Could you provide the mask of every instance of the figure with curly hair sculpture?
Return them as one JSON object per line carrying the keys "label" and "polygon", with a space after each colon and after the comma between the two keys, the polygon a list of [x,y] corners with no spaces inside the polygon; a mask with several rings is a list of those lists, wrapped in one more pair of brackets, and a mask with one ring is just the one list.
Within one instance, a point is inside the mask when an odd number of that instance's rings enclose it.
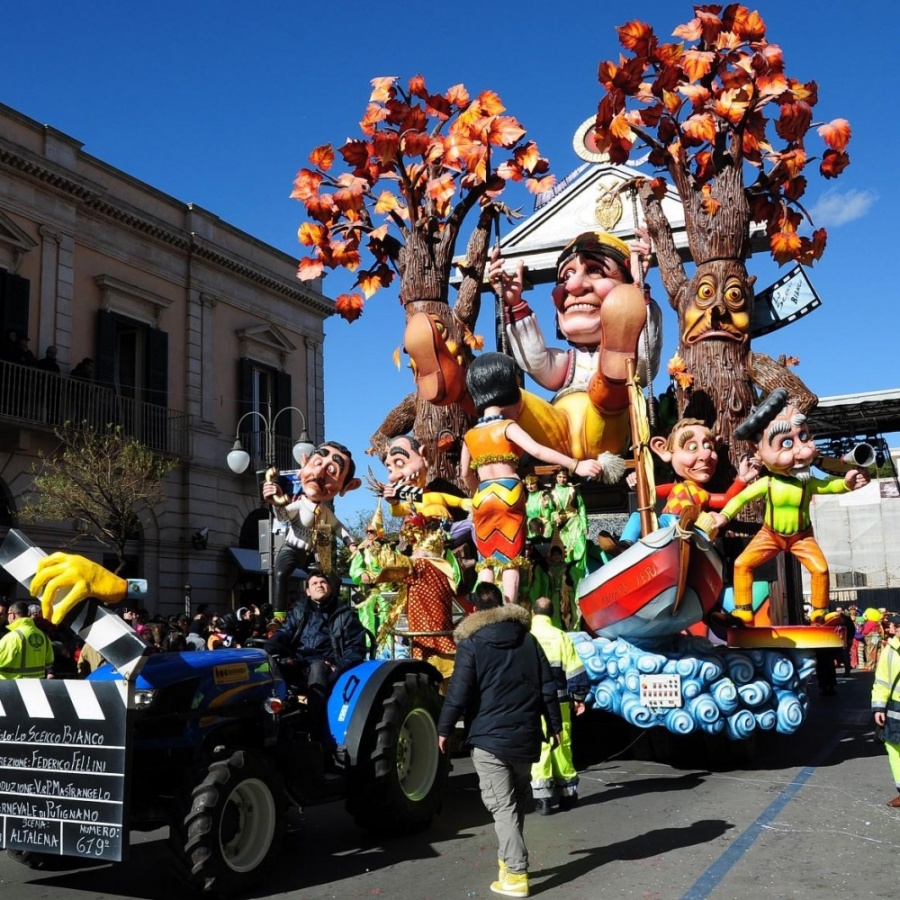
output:
{"label": "figure with curly hair sculpture", "polygon": [[718,527],[723,527],[748,503],[757,499],[766,499],[764,521],[759,531],[734,562],[734,615],[747,625],[753,623],[752,588],[754,570],[781,553],[791,553],[809,572],[811,577],[810,620],[813,624],[821,623],[827,611],[829,596],[829,572],[826,559],[813,533],[809,512],[810,503],[815,495],[843,493],[863,487],[869,480],[868,472],[852,468],[844,476],[824,479],[812,476],[811,467],[818,453],[804,415],[791,403],[786,388],[777,388],[769,394],[735,430],[736,438],[750,441],[759,459],[768,472],[731,499],[720,512],[712,514]]}
{"label": "figure with curly hair sculpture", "polygon": [[636,283],[649,263],[649,243],[644,239],[628,244],[607,232],[593,231],[581,234],[564,247],[557,261],[557,283],[552,292],[558,330],[569,345],[568,351],[548,347],[534,312],[523,298],[524,266],[521,260],[510,273],[495,249],[489,269],[489,280],[506,310],[506,333],[512,355],[519,366],[542,387],[556,394],[552,402],[524,391],[519,424],[534,440],[577,458],[592,458],[605,451],[622,454],[630,441],[626,360],[636,360],[636,370],[643,384],[651,383],[659,367],[661,340],[661,312]]}
{"label": "figure with curly hair sculpture", "polygon": [[494,581],[495,569],[500,571],[505,602],[516,603],[518,594],[519,568],[524,562],[523,552],[526,540],[526,505],[523,484],[518,475],[519,464],[525,454],[552,465],[562,466],[581,477],[592,478],[601,476],[604,466],[596,459],[577,459],[534,441],[517,422],[523,404],[517,365],[511,358],[499,353],[486,353],[473,360],[467,374],[467,387],[480,417],[476,425],[465,434],[460,463],[462,474],[473,494],[473,515],[476,544],[483,561],[480,565],[482,581]]}

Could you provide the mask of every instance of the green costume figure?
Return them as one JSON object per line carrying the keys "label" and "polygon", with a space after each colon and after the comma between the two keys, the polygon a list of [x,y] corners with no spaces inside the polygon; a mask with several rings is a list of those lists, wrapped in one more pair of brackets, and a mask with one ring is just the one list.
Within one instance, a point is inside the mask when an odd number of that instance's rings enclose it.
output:
{"label": "green costume figure", "polygon": [[577,716],[584,711],[584,701],[590,689],[590,684],[582,662],[570,637],[551,622],[552,602],[548,597],[540,597],[532,605],[532,618],[531,633],[544,651],[557,686],[557,695],[562,715],[562,726],[557,747],[548,742],[542,743],[540,760],[532,765],[531,774],[532,791],[536,802],[536,811],[542,815],[550,814],[554,805],[558,804],[561,810],[568,810],[575,806],[578,799],[577,790],[579,779],[573,760],[572,745],[572,710]]}
{"label": "green costume figure", "polygon": [[[348,575],[355,585],[363,584],[363,574],[371,577],[367,583],[373,583],[381,569],[378,557],[381,548],[380,544],[383,537],[383,515],[380,503],[366,531],[366,537],[350,560]],[[395,585],[383,584],[371,589],[363,602],[355,607],[358,616],[363,627],[373,635],[377,635],[391,608],[393,598],[385,595],[396,594]]]}
{"label": "green costume figure", "polygon": [[561,467],[556,474],[556,483],[549,493],[553,505],[551,517],[565,549],[565,561],[573,565],[573,576],[577,582],[584,574],[588,524],[586,509],[583,500],[575,487],[569,483],[569,473]]}
{"label": "green costume figure", "polygon": [[547,491],[541,489],[538,477],[532,474],[527,476],[524,480],[526,491],[526,533],[529,540],[549,540],[552,535],[553,527],[551,519],[552,501]]}

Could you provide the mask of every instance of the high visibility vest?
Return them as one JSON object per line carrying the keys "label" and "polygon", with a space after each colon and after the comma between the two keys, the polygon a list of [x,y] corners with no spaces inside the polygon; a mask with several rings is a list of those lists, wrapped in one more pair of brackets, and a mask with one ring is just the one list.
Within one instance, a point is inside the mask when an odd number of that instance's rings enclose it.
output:
{"label": "high visibility vest", "polygon": [[53,663],[54,655],[51,640],[30,620],[32,619],[18,619],[9,626],[9,631],[0,641],[0,680],[45,677],[47,669]]}

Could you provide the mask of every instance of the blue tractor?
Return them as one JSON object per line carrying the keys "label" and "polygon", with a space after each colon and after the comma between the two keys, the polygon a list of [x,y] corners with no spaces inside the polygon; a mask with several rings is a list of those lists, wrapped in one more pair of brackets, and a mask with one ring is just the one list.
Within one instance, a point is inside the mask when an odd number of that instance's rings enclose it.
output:
{"label": "blue tractor", "polygon": [[[438,749],[436,725],[440,708],[440,674],[429,664],[415,660],[365,661],[342,674],[328,695],[326,735],[316,734],[304,697],[293,694],[286,686],[277,661],[259,648],[159,654],[148,657],[134,684],[131,742],[129,828],[144,831],[169,825],[172,847],[188,881],[201,890],[222,896],[244,891],[261,881],[282,847],[288,809],[342,800],[359,825],[382,834],[407,834],[427,827],[439,809],[449,764]],[[121,673],[106,665],[91,675],[90,681],[121,680]]]}

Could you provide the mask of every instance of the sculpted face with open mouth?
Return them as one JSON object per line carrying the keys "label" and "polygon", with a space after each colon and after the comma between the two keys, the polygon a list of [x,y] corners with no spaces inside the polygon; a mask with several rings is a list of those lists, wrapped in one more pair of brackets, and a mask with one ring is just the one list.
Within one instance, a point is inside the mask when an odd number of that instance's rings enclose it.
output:
{"label": "sculpted face with open mouth", "polygon": [[741,343],[749,339],[750,305],[747,294],[747,279],[741,274],[726,272],[722,277],[714,270],[709,270],[695,277],[695,292],[692,303],[685,311],[683,317],[683,340],[686,345],[709,339],[730,340]]}
{"label": "sculpted face with open mouth", "polygon": [[620,268],[613,260],[592,258],[585,255],[579,255],[571,258],[559,267],[558,282],[552,293],[561,333],[571,343],[581,346],[595,346],[600,343],[602,332],[600,308],[604,300],[611,290],[625,281]]}

